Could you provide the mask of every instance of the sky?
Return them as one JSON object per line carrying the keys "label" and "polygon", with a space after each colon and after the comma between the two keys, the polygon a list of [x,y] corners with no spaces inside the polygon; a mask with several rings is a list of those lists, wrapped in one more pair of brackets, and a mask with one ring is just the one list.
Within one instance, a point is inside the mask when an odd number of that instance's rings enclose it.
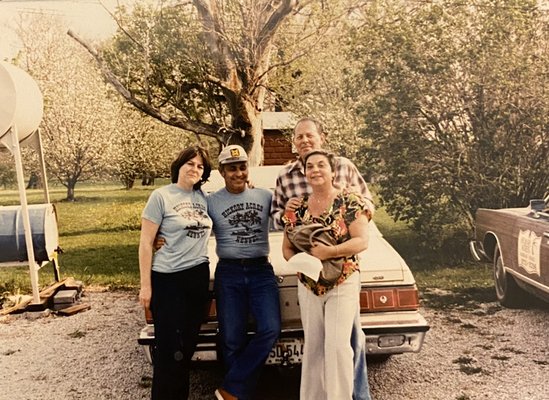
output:
{"label": "sky", "polygon": [[0,0],[0,60],[9,59],[15,55],[19,46],[17,37],[13,32],[13,27],[19,16],[40,13],[59,15],[68,29],[72,29],[85,39],[98,40],[106,38],[113,34],[116,28],[115,23],[101,4],[111,11],[116,7],[116,0],[39,0]]}

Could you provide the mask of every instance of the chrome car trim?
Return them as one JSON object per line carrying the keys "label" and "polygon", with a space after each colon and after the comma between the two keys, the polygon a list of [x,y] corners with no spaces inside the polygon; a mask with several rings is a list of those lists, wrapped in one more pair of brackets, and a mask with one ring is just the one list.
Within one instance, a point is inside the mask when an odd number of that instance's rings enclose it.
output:
{"label": "chrome car trim", "polygon": [[535,210],[533,218],[534,217],[535,218],[540,218],[542,216],[549,218],[549,214],[548,212],[540,211],[536,211]]}
{"label": "chrome car trim", "polygon": [[535,287],[543,291],[544,292],[549,293],[549,287],[542,284],[510,268],[506,268],[504,265],[505,272],[510,274],[516,277],[521,280],[526,282],[530,285]]}
{"label": "chrome car trim", "polygon": [[478,254],[481,253],[485,258],[486,256],[484,253],[484,252],[477,248],[478,243],[474,240],[470,240],[472,241],[469,241],[469,246],[470,252],[473,257],[476,261],[482,261],[483,258]]}
{"label": "chrome car trim", "polygon": [[[496,242],[496,246],[498,250],[502,260],[504,267],[505,265],[504,255],[503,252],[501,250],[500,240],[496,233],[492,231],[486,231],[484,238],[486,238],[486,234],[490,234],[495,238]],[[489,258],[491,261],[495,261],[494,260],[495,253]]]}

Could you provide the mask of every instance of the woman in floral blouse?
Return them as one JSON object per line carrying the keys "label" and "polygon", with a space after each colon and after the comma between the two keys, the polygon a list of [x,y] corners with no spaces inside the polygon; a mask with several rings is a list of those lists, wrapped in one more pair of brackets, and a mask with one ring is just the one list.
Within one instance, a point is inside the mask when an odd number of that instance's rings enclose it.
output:
{"label": "woman in floral blouse", "polygon": [[[358,194],[348,193],[333,186],[334,168],[334,156],[322,150],[314,150],[307,154],[304,161],[306,178],[312,189],[311,195],[302,198],[301,205],[293,212],[287,213],[283,218],[286,229],[305,224],[319,223],[330,228],[329,233],[335,240],[333,245],[326,245],[319,242],[313,243],[309,254],[321,260],[343,257],[342,275],[334,282],[329,284],[323,280],[316,281],[303,274],[299,273],[298,294],[305,340],[300,393],[300,399],[351,400],[353,391],[353,351],[350,343],[354,317],[359,306],[360,279],[358,258],[357,254],[366,249],[368,241],[368,223],[370,214],[362,197]],[[287,261],[299,252],[285,233],[283,245],[283,254]]]}

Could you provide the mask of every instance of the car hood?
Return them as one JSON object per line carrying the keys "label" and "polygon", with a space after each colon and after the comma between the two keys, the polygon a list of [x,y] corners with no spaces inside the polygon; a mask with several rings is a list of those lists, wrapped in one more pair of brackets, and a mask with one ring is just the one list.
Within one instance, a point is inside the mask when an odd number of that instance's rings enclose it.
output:
{"label": "car hood", "polygon": [[488,214],[492,213],[503,214],[508,214],[517,216],[521,216],[530,214],[532,211],[530,207],[521,207],[520,208],[516,208],[494,209],[480,208],[477,210],[477,214]]}
{"label": "car hood", "polygon": [[[389,282],[396,284],[411,284],[415,283],[408,267],[406,263],[393,247],[385,240],[375,223],[369,222],[369,239],[368,248],[360,254],[360,260],[361,278],[362,284],[368,283],[375,284],[386,284]],[[287,263],[282,254],[282,249],[283,231],[274,231],[269,233],[270,251],[269,258],[279,282],[279,286],[295,286],[297,282],[297,278],[294,272],[288,268]],[[210,274],[211,280],[213,280],[218,258],[215,252],[215,237],[210,238],[208,249],[210,262]]]}

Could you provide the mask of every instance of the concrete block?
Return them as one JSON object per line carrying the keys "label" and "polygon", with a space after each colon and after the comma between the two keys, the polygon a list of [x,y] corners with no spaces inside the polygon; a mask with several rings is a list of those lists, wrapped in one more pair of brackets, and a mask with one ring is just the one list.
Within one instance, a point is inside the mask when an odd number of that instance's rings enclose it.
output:
{"label": "concrete block", "polygon": [[78,294],[77,290],[73,289],[68,289],[70,290],[61,290],[56,293],[53,299],[54,307],[55,305],[64,304],[69,304],[69,305],[73,304],[76,300]]}

